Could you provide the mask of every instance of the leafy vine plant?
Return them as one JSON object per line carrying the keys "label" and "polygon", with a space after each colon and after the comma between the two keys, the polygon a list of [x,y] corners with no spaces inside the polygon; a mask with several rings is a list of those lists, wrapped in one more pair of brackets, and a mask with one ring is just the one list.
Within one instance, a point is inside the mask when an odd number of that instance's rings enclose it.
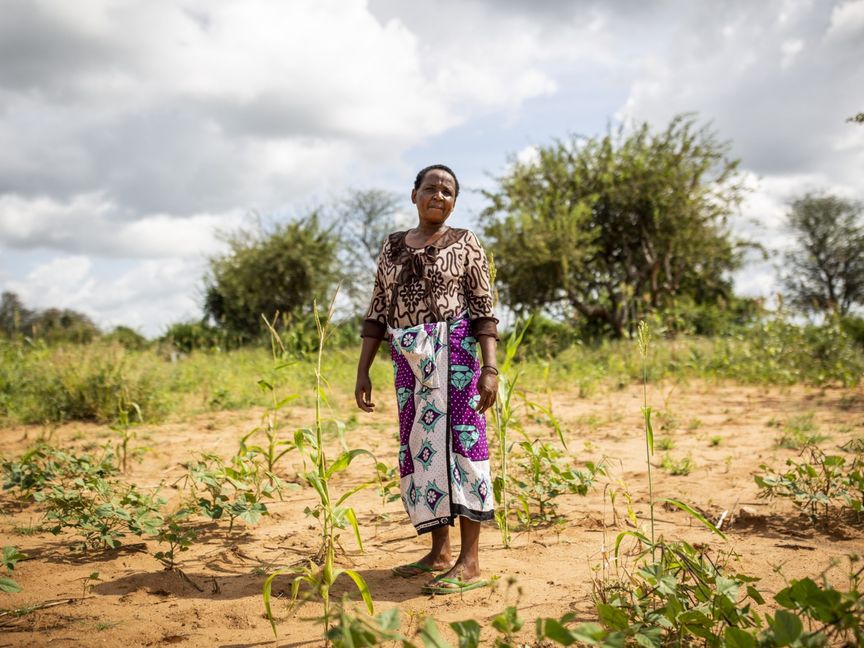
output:
{"label": "leafy vine plant", "polygon": [[334,613],[330,598],[330,589],[340,576],[345,575],[353,581],[370,614],[374,612],[373,600],[366,582],[357,571],[336,566],[338,539],[337,531],[351,525],[359,548],[364,549],[355,510],[345,503],[354,493],[377,483],[375,479],[364,482],[337,496],[331,487],[331,480],[337,474],[347,469],[355,458],[364,455],[371,458],[373,465],[377,465],[374,455],[365,448],[345,450],[330,462],[325,451],[323,404],[326,398],[325,389],[326,382],[322,374],[322,365],[325,343],[330,333],[338,287],[323,318],[316,301],[312,303],[318,343],[314,373],[315,406],[313,428],[296,431],[293,442],[311,466],[301,477],[316,492],[319,501],[315,507],[307,507],[306,513],[320,521],[321,544],[316,554],[310,558],[306,565],[284,567],[269,575],[263,586],[263,597],[266,614],[275,635],[277,631],[272,609],[272,590],[274,579],[283,575],[293,576],[291,591],[292,608],[299,598],[301,585],[307,585],[306,599],[317,595],[322,600],[325,637],[329,629]]}

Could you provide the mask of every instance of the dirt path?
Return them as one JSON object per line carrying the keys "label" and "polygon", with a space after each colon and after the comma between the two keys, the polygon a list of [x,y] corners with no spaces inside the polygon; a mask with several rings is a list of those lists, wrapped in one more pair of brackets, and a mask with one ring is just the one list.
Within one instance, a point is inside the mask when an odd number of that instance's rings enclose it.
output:
{"label": "dirt path", "polygon": [[[72,537],[27,531],[41,520],[38,507],[19,508],[7,495],[1,504],[0,543],[16,545],[31,557],[14,570],[23,592],[0,596],[0,608],[20,608],[48,601],[69,601],[21,616],[0,634],[0,646],[244,646],[321,646],[321,627],[308,619],[320,613],[320,605],[308,604],[296,614],[288,614],[286,604],[278,600],[279,637],[276,641],[263,614],[261,568],[302,561],[316,549],[317,523],[302,512],[312,501],[309,491],[297,491],[268,506],[272,515],[250,529],[239,523],[229,535],[226,524],[203,526],[200,539],[181,559],[186,578],[164,571],[152,555],[156,543],[134,545],[93,557],[69,551]],[[399,606],[405,632],[410,634],[427,614],[441,621],[490,618],[518,599],[522,618],[526,619],[525,639],[530,642],[534,618],[574,611],[584,620],[593,620],[592,583],[623,519],[628,494],[639,520],[647,519],[647,484],[640,409],[641,388],[636,385],[579,400],[575,391],[554,393],[555,412],[564,424],[577,462],[607,458],[611,474],[584,498],[564,495],[560,509],[569,522],[558,528],[516,534],[512,549],[504,550],[496,527],[486,527],[480,540],[483,572],[501,577],[496,588],[432,599],[419,593],[422,580],[393,578],[389,568],[418,558],[425,550],[425,538],[416,538],[398,501],[384,506],[373,488],[359,493],[353,501],[363,528],[366,553],[359,553],[349,532],[341,536],[348,553],[340,561],[364,575],[379,611]],[[829,571],[829,577],[839,580],[845,572],[845,556],[864,549],[862,529],[842,528],[829,533],[812,528],[786,504],[769,505],[757,499],[753,477],[762,462],[778,467],[796,451],[776,449],[780,422],[811,413],[827,449],[864,435],[864,393],[852,391],[672,383],[650,389],[657,435],[674,459],[690,456],[694,467],[688,476],[671,476],[660,467],[664,450],[655,455],[655,495],[681,498],[717,518],[725,511],[733,523],[725,544],[676,510],[658,509],[657,531],[667,537],[705,543],[740,554],[734,569],[761,577],[760,590],[773,594],[787,579]],[[259,424],[260,411],[209,414],[189,423],[142,428],[137,444],[151,446],[127,477],[144,487],[173,482],[184,473],[182,463],[203,450],[232,455],[240,436]],[[379,396],[379,411],[348,427],[348,445],[367,447],[389,463],[396,451],[393,436],[394,404]],[[103,443],[112,434],[106,427],[67,425],[53,432],[54,445],[84,448]],[[0,456],[17,457],[40,432],[35,427],[2,429]],[[335,487],[340,492],[372,474],[370,464],[359,458]],[[551,438],[550,431],[523,410],[527,433]],[[293,411],[285,429],[308,424],[309,411]],[[606,481],[619,491],[615,511],[604,493]],[[84,578],[97,571],[100,579],[84,596]],[[287,597],[291,581],[278,579],[274,590]],[[337,586],[336,598],[351,591],[347,582]],[[522,593],[504,585],[512,575]],[[301,467],[284,465],[286,474]]]}

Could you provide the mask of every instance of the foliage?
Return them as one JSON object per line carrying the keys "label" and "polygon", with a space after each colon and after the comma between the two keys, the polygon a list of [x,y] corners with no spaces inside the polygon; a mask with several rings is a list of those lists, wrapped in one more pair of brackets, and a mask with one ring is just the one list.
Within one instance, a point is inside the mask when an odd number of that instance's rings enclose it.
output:
{"label": "foliage", "polygon": [[190,353],[196,350],[209,351],[226,350],[231,347],[232,336],[217,327],[211,326],[206,322],[188,321],[173,323],[166,331],[161,340],[170,344],[173,349],[185,353]]}
{"label": "foliage", "polygon": [[157,541],[161,544],[168,544],[168,549],[157,551],[153,556],[164,565],[167,570],[174,570],[177,565],[178,554],[188,550],[197,538],[198,534],[193,528],[184,525],[190,514],[189,509],[181,509],[173,514],[165,517],[157,535]]}
{"label": "foliage", "polygon": [[74,310],[51,308],[40,311],[27,309],[18,295],[5,290],[0,297],[0,333],[8,337],[19,335],[27,336],[32,339],[39,339],[49,343],[73,343],[77,344],[88,343],[99,337],[101,332],[88,316]]}
{"label": "foliage", "polygon": [[102,338],[105,342],[118,344],[127,350],[136,351],[141,351],[147,348],[150,344],[146,337],[130,327],[129,326],[117,326]]}
{"label": "foliage", "polygon": [[860,112],[855,115],[848,118],[846,122],[851,122],[864,123],[864,112]]}
{"label": "foliage", "polygon": [[854,307],[864,305],[864,221],[862,217],[862,205],[836,196],[808,194],[793,201],[787,217],[788,224],[796,238],[796,247],[786,254],[784,283],[793,303],[804,311],[847,315]]}
{"label": "foliage", "polygon": [[104,447],[101,457],[94,457],[88,454],[77,454],[52,447],[44,443],[39,443],[23,454],[17,461],[7,460],[2,461],[3,490],[18,489],[24,497],[29,497],[55,483],[69,483],[79,479],[87,480],[108,478],[116,474],[118,470],[115,455],[109,446]]}
{"label": "foliage", "polygon": [[779,447],[790,449],[800,449],[818,443],[826,438],[824,435],[820,435],[812,413],[793,416],[784,423],[781,436],[777,443]]}
{"label": "foliage", "polygon": [[781,498],[790,499],[796,507],[805,512],[813,519],[827,523],[833,513],[853,512],[860,523],[864,516],[864,455],[857,454],[850,460],[841,455],[829,455],[817,447],[809,445],[804,452],[805,460],[799,462],[792,459],[786,460],[786,471],[776,471],[763,463],[760,468],[765,474],[755,476],[756,483],[760,488],[759,497],[768,499]]}
{"label": "foliage", "polygon": [[685,297],[700,305],[731,296],[730,273],[740,262],[725,221],[742,196],[736,161],[728,160],[729,143],[720,142],[708,128],[698,128],[693,117],[679,115],[663,132],[654,133],[646,123],[627,133],[623,129],[600,138],[573,137],[536,150],[536,159],[525,162],[514,160],[509,173],[500,179],[498,191],[484,193],[491,203],[484,213],[484,231],[498,260],[499,276],[509,306],[517,310],[555,308],[594,327],[598,333],[609,331],[618,338],[630,333],[638,320]]}
{"label": "foliage", "polygon": [[25,341],[5,342],[0,339],[0,417],[9,417],[28,423],[61,422],[71,420],[90,420],[98,422],[114,422],[124,410],[129,417],[144,415],[150,420],[158,420],[166,411],[166,395],[155,376],[159,373],[155,358],[149,363],[136,362],[140,356],[116,344],[98,342],[87,345],[50,348],[41,342],[31,343]]}
{"label": "foliage", "polygon": [[141,492],[134,484],[125,484],[90,475],[76,478],[67,484],[54,483],[34,496],[35,500],[46,505],[45,520],[52,524],[48,529],[57,536],[63,529],[72,529],[83,538],[83,545],[95,548],[115,548],[127,534],[155,536],[162,522],[161,507],[166,502],[154,492]]}
{"label": "foliage", "polygon": [[198,512],[212,520],[218,520],[226,516],[229,520],[229,532],[233,530],[235,520],[239,519],[250,525],[257,524],[268,511],[263,499],[272,498],[279,484],[278,479],[259,465],[249,454],[237,454],[227,464],[218,456],[211,454],[204,454],[200,459],[189,466],[186,481],[191,487],[191,494],[197,505]]}
{"label": "foliage", "polygon": [[[617,638],[621,645],[634,641],[641,645],[659,646],[668,645],[694,645],[721,646],[729,628],[746,630],[758,626],[760,619],[752,605],[765,603],[762,597],[752,584],[756,579],[742,574],[727,574],[723,563],[685,542],[650,542],[645,536],[644,561],[637,563],[632,572],[626,570],[620,581],[597,583],[595,595],[599,620],[612,634],[605,641]],[[648,561],[649,554],[655,557]]]}
{"label": "foliage", "polygon": [[258,339],[265,331],[260,319],[262,314],[272,318],[277,313],[294,313],[306,310],[314,295],[330,291],[337,277],[336,258],[337,239],[332,230],[321,227],[317,213],[312,212],[307,218],[274,226],[268,232],[260,227],[258,231],[242,230],[226,236],[229,252],[210,259],[209,273],[205,280],[206,288],[204,311],[219,327],[243,340]]}

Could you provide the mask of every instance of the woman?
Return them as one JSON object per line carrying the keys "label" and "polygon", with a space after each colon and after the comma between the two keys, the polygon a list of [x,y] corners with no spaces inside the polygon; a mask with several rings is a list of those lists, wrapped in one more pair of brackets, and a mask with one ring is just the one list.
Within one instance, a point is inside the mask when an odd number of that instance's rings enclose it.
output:
{"label": "woman", "polygon": [[[480,578],[479,539],[481,521],[493,519],[493,501],[484,413],[495,402],[498,385],[496,362],[497,322],[493,313],[488,266],[483,249],[472,232],[445,225],[459,197],[459,183],[453,171],[444,165],[433,165],[418,172],[410,198],[417,208],[418,224],[414,229],[389,235],[380,254],[372,300],[362,327],[363,344],[358,367],[355,394],[358,407],[367,412],[374,410],[369,368],[385,335],[391,344],[400,427],[400,484],[403,503],[418,533],[431,532],[432,550],[415,562],[392,569],[395,574],[407,578],[434,572],[444,572],[422,588],[425,593],[442,594],[465,591],[489,584]],[[448,529],[459,516],[461,550],[453,565]],[[482,352],[482,365],[476,347]]]}

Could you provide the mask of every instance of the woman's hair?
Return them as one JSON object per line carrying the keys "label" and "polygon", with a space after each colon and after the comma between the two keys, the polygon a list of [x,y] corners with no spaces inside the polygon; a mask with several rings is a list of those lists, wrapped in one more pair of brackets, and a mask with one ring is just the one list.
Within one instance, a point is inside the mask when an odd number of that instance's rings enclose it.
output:
{"label": "woman's hair", "polygon": [[451,168],[442,164],[434,164],[421,169],[416,177],[414,185],[415,190],[419,189],[427,172],[434,170],[441,170],[451,175],[455,183],[455,193],[458,198],[460,187],[458,179]]}

